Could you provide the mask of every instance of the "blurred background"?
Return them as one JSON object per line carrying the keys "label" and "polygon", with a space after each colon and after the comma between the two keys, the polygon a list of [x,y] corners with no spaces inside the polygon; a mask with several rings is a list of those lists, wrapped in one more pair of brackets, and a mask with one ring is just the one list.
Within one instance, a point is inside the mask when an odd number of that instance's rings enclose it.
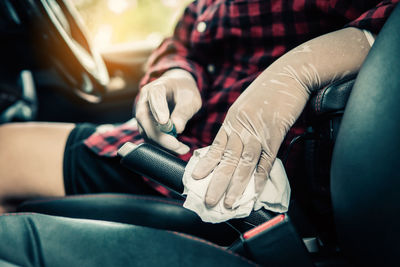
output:
{"label": "blurred background", "polygon": [[171,35],[174,27],[185,6],[194,0],[72,0],[81,15],[88,29],[92,43],[98,50],[105,50],[114,45],[125,43],[132,43],[146,45],[153,47],[158,45],[164,36]]}
{"label": "blurred background", "polygon": [[[2,58],[0,84],[9,93],[11,101],[0,103],[0,109],[16,104],[6,121],[34,120],[39,121],[110,123],[121,123],[132,118],[132,106],[139,90],[139,83],[145,72],[148,58],[164,37],[171,35],[176,24],[184,9],[192,0],[50,0],[42,1],[32,0],[28,1],[0,0],[0,37],[3,41],[0,45],[0,57]],[[110,79],[108,83],[99,81],[87,67],[96,72],[105,66]],[[92,61],[91,51],[105,62]],[[30,98],[21,97],[22,92],[30,92]],[[21,98],[26,102],[22,107],[19,103]],[[73,5],[81,15],[77,17],[76,10],[69,5]],[[82,19],[81,23],[75,22]]]}

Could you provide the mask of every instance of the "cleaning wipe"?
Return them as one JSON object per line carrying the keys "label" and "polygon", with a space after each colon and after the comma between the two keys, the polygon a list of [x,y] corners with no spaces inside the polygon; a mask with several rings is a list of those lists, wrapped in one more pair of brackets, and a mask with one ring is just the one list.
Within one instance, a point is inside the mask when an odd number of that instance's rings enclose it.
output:
{"label": "cleaning wipe", "polygon": [[194,151],[193,155],[185,168],[185,172],[183,178],[184,190],[183,194],[186,195],[186,200],[184,203],[184,207],[197,213],[204,222],[218,223],[235,218],[241,218],[246,217],[250,214],[252,210],[257,210],[263,207],[268,210],[281,213],[286,212],[288,209],[291,191],[285,170],[281,161],[277,158],[274,163],[270,175],[261,194],[257,200],[254,183],[254,172],[241,198],[234,203],[232,209],[225,209],[223,201],[224,195],[215,207],[209,208],[205,205],[204,200],[213,172],[205,178],[200,180],[193,179],[191,175],[199,159],[207,153],[209,147],[205,147]]}

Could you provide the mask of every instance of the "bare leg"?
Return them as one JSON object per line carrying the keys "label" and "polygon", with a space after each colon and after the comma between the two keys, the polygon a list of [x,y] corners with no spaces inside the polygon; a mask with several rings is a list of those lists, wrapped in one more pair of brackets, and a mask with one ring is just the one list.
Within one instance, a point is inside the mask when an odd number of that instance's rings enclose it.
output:
{"label": "bare leg", "polygon": [[63,178],[63,158],[66,141],[70,132],[74,128],[74,124],[60,123],[13,123],[0,126],[0,214],[5,211],[12,211],[15,207],[15,201],[38,196],[64,196],[65,192]]}

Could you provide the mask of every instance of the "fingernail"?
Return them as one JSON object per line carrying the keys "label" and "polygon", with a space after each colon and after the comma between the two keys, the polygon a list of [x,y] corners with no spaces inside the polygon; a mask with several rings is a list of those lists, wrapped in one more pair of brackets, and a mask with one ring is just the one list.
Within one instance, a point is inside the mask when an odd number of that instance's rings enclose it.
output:
{"label": "fingernail", "polygon": [[159,127],[160,131],[165,132],[163,133],[169,134],[175,137],[177,137],[177,134],[175,126],[172,122],[170,118],[166,124],[159,124]]}
{"label": "fingernail", "polygon": [[217,202],[217,200],[213,198],[206,196],[205,201],[205,203],[208,208],[212,208],[212,207],[216,206]]}
{"label": "fingernail", "polygon": [[187,154],[190,150],[190,148],[189,147],[185,145],[181,145],[176,151],[176,153],[177,153],[181,155]]}
{"label": "fingernail", "polygon": [[200,177],[196,171],[197,170],[194,170],[191,176],[192,176],[192,178],[196,180],[199,180],[203,177]]}
{"label": "fingernail", "polygon": [[230,197],[226,197],[224,201],[224,204],[225,208],[230,209],[232,209],[232,207],[235,201],[235,199]]}
{"label": "fingernail", "polygon": [[204,178],[201,174],[201,170],[200,166],[201,167],[200,163],[197,163],[197,164],[194,169],[192,173],[192,178],[196,179],[197,180]]}

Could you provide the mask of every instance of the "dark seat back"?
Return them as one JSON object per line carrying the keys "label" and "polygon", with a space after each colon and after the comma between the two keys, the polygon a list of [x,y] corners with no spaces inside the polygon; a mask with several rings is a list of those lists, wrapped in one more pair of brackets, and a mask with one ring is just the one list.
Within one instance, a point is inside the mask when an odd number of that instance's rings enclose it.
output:
{"label": "dark seat back", "polygon": [[400,207],[399,203],[400,181],[400,140],[399,136],[400,126],[400,6],[397,6],[379,35],[358,76],[346,108],[334,149],[331,172],[331,191],[337,232],[342,246],[347,255],[358,265],[369,266],[373,265],[378,266],[398,265],[398,254],[400,250]]}

